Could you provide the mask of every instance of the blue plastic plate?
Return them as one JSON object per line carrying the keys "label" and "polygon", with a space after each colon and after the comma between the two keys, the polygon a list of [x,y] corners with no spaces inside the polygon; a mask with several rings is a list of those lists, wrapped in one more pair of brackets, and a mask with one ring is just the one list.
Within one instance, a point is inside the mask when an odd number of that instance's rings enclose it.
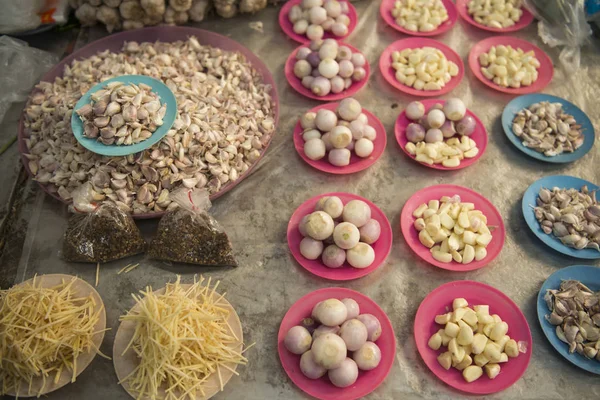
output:
{"label": "blue plastic plate", "polygon": [[[505,106],[502,116],[502,123],[503,129],[507,137],[519,150],[532,157],[539,160],[552,163],[567,163],[572,162],[582,157],[590,151],[594,144],[595,136],[593,125],[587,115],[575,105],[562,98],[546,94],[537,93],[520,96],[514,99]],[[582,146],[572,153],[564,153],[556,156],[550,157],[524,146],[521,139],[514,134],[512,130],[512,123],[517,112],[534,104],[542,101],[557,102],[563,104],[563,110],[574,117],[577,123],[581,125],[584,136],[584,142]]]}
{"label": "blue plastic plate", "polygon": [[576,352],[569,353],[567,344],[563,342],[557,337],[554,326],[545,319],[545,315],[550,314],[550,311],[547,306],[544,297],[548,289],[558,289],[562,280],[566,280],[573,279],[581,282],[592,290],[596,291],[600,290],[600,268],[594,266],[576,265],[561,269],[551,275],[543,284],[539,292],[537,302],[537,308],[538,318],[542,329],[545,335],[554,348],[565,358],[575,365],[591,373],[600,374],[600,362],[596,360],[590,360]]}
{"label": "blue plastic plate", "polygon": [[533,208],[530,206],[535,206],[538,193],[542,187],[550,189],[556,187],[569,189],[570,188],[581,189],[582,186],[587,185],[590,191],[599,189],[597,185],[579,178],[561,175],[556,175],[543,178],[533,183],[526,191],[523,197],[522,204],[522,209],[525,220],[532,231],[539,239],[547,245],[555,250],[572,257],[584,259],[600,259],[600,252],[594,249],[584,249],[578,250],[567,246],[554,236],[544,233],[535,217]]}
{"label": "blue plastic plate", "polygon": [[[139,75],[124,75],[106,80],[94,86],[80,98],[74,109],[71,120],[72,130],[79,143],[87,149],[95,153],[108,156],[124,156],[140,152],[150,147],[160,141],[167,133],[173,124],[176,117],[177,109],[177,102],[175,96],[169,88],[162,82],[158,80],[147,76]],[[132,145],[105,145],[95,139],[87,138],[83,135],[83,123],[81,119],[75,111],[82,107],[90,102],[91,95],[97,91],[104,88],[108,83],[117,81],[127,84],[138,84],[143,83],[151,87],[152,92],[158,94],[161,105],[167,103],[167,108],[166,113],[163,119],[163,125],[156,130],[149,139],[143,141]]]}

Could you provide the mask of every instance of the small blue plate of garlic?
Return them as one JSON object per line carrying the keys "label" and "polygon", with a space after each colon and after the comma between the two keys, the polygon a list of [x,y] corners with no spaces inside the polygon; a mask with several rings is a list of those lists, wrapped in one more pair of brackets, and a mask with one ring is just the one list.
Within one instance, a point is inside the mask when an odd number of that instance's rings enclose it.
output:
{"label": "small blue plate of garlic", "polygon": [[593,248],[585,248],[577,249],[563,244],[559,238],[555,236],[553,232],[545,233],[540,223],[536,218],[534,209],[537,205],[537,200],[541,189],[545,188],[551,191],[556,187],[560,189],[575,189],[580,192],[583,186],[587,186],[589,193],[597,191],[599,187],[592,183],[576,177],[560,175],[545,177],[534,182],[524,193],[522,203],[522,209],[523,215],[527,224],[531,230],[540,240],[553,249],[561,253],[575,258],[586,259],[600,259],[600,251]]}
{"label": "small blue plate of garlic", "polygon": [[74,108],[71,118],[71,125],[74,136],[81,145],[92,152],[107,156],[124,156],[141,152],[159,142],[167,133],[174,123],[177,112],[177,101],[172,91],[162,81],[143,75],[123,75],[106,80],[97,84],[81,97]]}
{"label": "small blue plate of garlic", "polygon": [[[537,314],[542,329],[549,342],[563,357],[578,367],[595,374],[600,374],[600,358],[591,359],[576,351],[570,352],[569,338],[565,334],[565,329],[564,319],[566,310],[554,306],[554,299],[552,293],[557,294],[561,297],[573,299],[570,295],[582,289],[588,293],[587,289],[598,294],[600,290],[600,267],[584,265],[576,265],[560,269],[548,277],[539,291],[537,301]],[[595,351],[591,348],[587,356],[594,356]],[[574,282],[567,281],[577,281],[586,286],[582,288]],[[554,313],[549,307],[555,308]],[[574,331],[568,333],[573,336]],[[564,281],[564,287],[560,289]],[[574,325],[569,329],[575,329]]]}
{"label": "small blue plate of garlic", "polygon": [[[539,160],[552,163],[568,163],[579,159],[589,152],[594,145],[595,137],[594,128],[588,116],[575,105],[562,98],[542,93],[535,93],[517,97],[507,104],[502,115],[502,127],[507,137],[519,150],[532,157]],[[551,110],[557,113],[561,112],[566,114],[564,121],[550,116],[546,110]],[[548,106],[540,107],[532,112],[530,109],[533,105],[548,101]],[[554,134],[544,135],[543,131],[550,128],[555,128],[554,133],[559,131],[565,134]],[[556,135],[556,144],[547,141]],[[573,136],[577,131],[581,132],[579,136]],[[558,126],[554,127],[549,122],[554,122]]]}

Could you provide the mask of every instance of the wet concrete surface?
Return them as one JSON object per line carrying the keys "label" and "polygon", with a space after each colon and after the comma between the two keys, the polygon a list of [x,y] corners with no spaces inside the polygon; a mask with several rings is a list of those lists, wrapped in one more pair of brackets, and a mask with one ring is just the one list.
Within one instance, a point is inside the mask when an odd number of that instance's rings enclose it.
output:
{"label": "wet concrete surface", "polygon": [[[251,364],[238,369],[241,376],[235,377],[215,399],[299,399],[308,397],[291,382],[281,367],[277,354],[277,334],[282,317],[296,300],[315,289],[340,285],[363,293],[375,300],[391,318],[397,339],[396,361],[387,379],[367,399],[446,399],[469,398],[445,385],[430,372],[418,354],[413,337],[413,318],[420,303],[429,292],[447,281],[470,279],[497,287],[519,305],[526,316],[533,335],[533,358],[524,376],[507,391],[485,397],[500,399],[540,399],[599,398],[600,382],[596,376],[580,370],[563,359],[547,342],[537,320],[535,300],[542,282],[557,269],[572,264],[599,264],[565,257],[544,246],[527,228],[519,207],[525,188],[541,177],[556,174],[574,175],[597,183],[600,179],[598,147],[576,163],[558,166],[542,163],[526,157],[507,140],[498,121],[505,104],[513,98],[487,89],[468,70],[461,84],[447,97],[460,97],[488,128],[489,147],[478,163],[464,170],[444,173],[423,167],[406,157],[395,141],[393,127],[397,116],[412,99],[387,86],[378,69],[379,54],[392,42],[405,37],[385,26],[379,16],[379,2],[357,2],[360,18],[357,30],[347,41],[364,52],[373,69],[368,85],[355,97],[379,118],[387,130],[388,145],[380,161],[365,171],[348,176],[327,175],[310,168],[295,152],[291,135],[299,115],[320,103],[300,97],[287,84],[282,70],[287,56],[298,45],[287,39],[277,26],[277,9],[268,9],[255,16],[247,16],[228,21],[210,20],[197,26],[223,33],[245,45],[261,57],[275,76],[281,100],[281,117],[278,131],[265,157],[247,180],[216,201],[211,212],[230,236],[240,267],[233,269],[204,268],[160,263],[142,255],[102,265],[98,290],[105,303],[109,330],[100,349],[110,355],[119,317],[134,304],[130,295],[148,285],[158,289],[181,273],[183,282],[191,282],[195,273],[221,280],[221,287],[242,320],[246,342],[256,344],[247,354]],[[287,246],[286,231],[289,218],[300,203],[317,194],[342,190],[368,198],[381,208],[391,222],[394,236],[393,248],[385,264],[366,277],[350,282],[330,282],[309,274],[294,261]],[[424,263],[411,252],[400,232],[399,217],[403,205],[416,190],[439,183],[451,183],[469,187],[489,198],[503,215],[507,230],[506,243],[499,257],[483,269],[462,274],[445,271]],[[18,261],[17,282],[45,273],[68,273],[94,283],[95,265],[67,263],[60,258],[60,239],[66,227],[68,214],[64,205],[47,196],[34,185],[20,213],[23,248],[12,251]],[[598,130],[600,87],[600,55],[587,48],[583,53],[581,69],[569,77],[557,67],[553,81],[544,92],[567,98],[587,112]],[[127,393],[118,385],[112,362],[97,356],[88,369],[78,377],[77,382],[45,397],[50,400],[129,399]],[[460,22],[448,33],[437,39],[456,49],[465,62],[471,45],[491,35]],[[516,35],[543,47],[557,63],[559,53],[541,44],[534,24]],[[148,239],[155,232],[157,221],[141,221],[137,224]],[[128,274],[116,275],[124,265],[140,261],[140,266]],[[80,42],[88,42],[106,34],[95,28]],[[248,22],[263,21],[265,34],[249,29]]]}

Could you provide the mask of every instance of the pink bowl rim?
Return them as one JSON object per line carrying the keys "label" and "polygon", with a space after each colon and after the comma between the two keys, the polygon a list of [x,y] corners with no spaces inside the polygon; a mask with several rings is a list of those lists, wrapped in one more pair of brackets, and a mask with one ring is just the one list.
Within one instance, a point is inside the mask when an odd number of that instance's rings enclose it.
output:
{"label": "pink bowl rim", "polygon": [[[460,166],[454,167],[445,167],[440,164],[436,164],[430,165],[416,161],[415,157],[408,152],[406,148],[407,140],[400,130],[402,117],[407,113],[403,110],[396,120],[394,127],[394,130],[397,143],[407,156],[419,164],[429,168],[445,171],[450,171],[462,169],[474,164],[482,157],[487,147],[488,141],[488,136],[487,131],[484,125],[474,112],[467,108],[467,115],[471,116],[475,119],[477,129],[482,130],[481,135],[482,140],[481,143],[475,141],[479,149],[479,153],[474,157],[470,159],[461,160]],[[420,102],[424,104],[426,111],[430,109],[430,107],[437,103],[445,104],[446,100],[440,99],[425,99]],[[471,134],[470,138],[474,138]]]}
{"label": "pink bowl rim", "polygon": [[310,301],[315,297],[319,297],[325,295],[340,299],[345,298],[351,298],[359,302],[368,304],[370,308],[377,310],[379,314],[378,318],[382,326],[382,338],[385,334],[393,344],[393,351],[388,357],[384,358],[383,353],[381,363],[376,369],[384,367],[386,371],[381,378],[375,381],[371,381],[367,389],[360,392],[360,394],[346,397],[336,397],[335,400],[354,400],[365,396],[377,389],[389,375],[393,366],[396,354],[397,346],[396,338],[393,326],[388,316],[376,302],[364,294],[347,288],[339,287],[329,287],[316,290],[303,296],[294,303],[288,310],[282,320],[278,333],[278,353],[280,362],[285,371],[288,376],[296,386],[306,393],[318,399],[329,400],[334,400],[327,397],[320,397],[313,387],[306,387],[299,382],[296,377],[297,375],[290,372],[284,363],[282,356],[282,351],[287,351],[282,343],[285,336],[284,326],[292,317],[291,313],[295,308],[299,308],[301,304]]}
{"label": "pink bowl rim", "polygon": [[[401,231],[406,242],[413,252],[420,258],[426,262],[439,268],[456,272],[467,272],[482,268],[495,260],[500,253],[505,243],[506,232],[504,222],[500,213],[493,203],[482,195],[472,189],[457,185],[449,184],[441,184],[426,187],[414,193],[407,201],[403,207],[400,218]],[[412,215],[414,209],[408,208],[416,197],[427,195],[429,199],[438,199],[439,201],[440,196],[429,196],[429,192],[443,192],[447,195],[452,195],[456,194],[461,195],[466,194],[476,197],[478,201],[485,204],[488,208],[492,209],[500,224],[495,231],[499,233],[494,235],[492,241],[500,240],[496,251],[487,254],[485,258],[479,261],[474,261],[466,265],[457,263],[454,260],[450,263],[443,263],[434,259],[429,251],[420,242],[410,239],[411,231],[413,228],[414,218]],[[427,250],[426,254],[423,249]]]}
{"label": "pink bowl rim", "polygon": [[[212,42],[223,41],[229,51],[239,51],[261,75],[264,83],[270,85],[272,89],[271,93],[274,117],[274,132],[265,146],[259,158],[234,182],[224,186],[220,191],[211,195],[210,199],[214,201],[232,189],[249,176],[253,170],[259,163],[266,153],[277,131],[280,115],[280,101],[274,78],[265,64],[250,50],[234,40],[220,34],[202,29],[184,26],[156,26],[116,33],[99,39],[84,46],[63,59],[42,77],[38,82],[54,82],[55,77],[63,76],[65,66],[77,59],[85,58],[110,47],[115,42],[138,41],[142,38],[160,40],[165,31],[179,36],[177,40],[183,40],[192,35],[204,40],[208,38]],[[25,143],[24,108],[19,121],[18,140],[18,146],[22,163],[29,176],[33,180],[34,176],[30,169],[27,157],[28,151]],[[166,212],[131,214],[133,219],[150,219],[162,217]],[[60,202],[69,205],[72,202],[63,200],[58,194],[50,192],[47,185],[37,182],[40,187],[49,195]]]}
{"label": "pink bowl rim", "polygon": [[[291,39],[299,43],[307,43],[311,41],[305,35],[300,35],[293,32],[293,26],[287,17],[290,9],[295,5],[300,4],[302,0],[289,0],[284,3],[279,13],[278,18],[279,25],[283,32]],[[330,32],[325,32],[323,39],[332,38],[339,40],[349,37],[353,32],[357,26],[358,16],[355,8],[349,0],[339,0],[348,2],[349,11],[348,14],[350,21],[347,34],[343,36],[335,36]]]}
{"label": "pink bowl rim", "polygon": [[467,5],[470,0],[456,0],[456,6],[458,13],[463,20],[473,26],[482,30],[497,33],[509,33],[518,31],[523,29],[533,22],[534,18],[533,14],[529,11],[526,7],[522,6],[523,13],[520,19],[513,26],[506,28],[496,28],[490,27],[480,24],[473,19],[468,13],[467,9]]}
{"label": "pink bowl rim", "polygon": [[[289,249],[297,263],[309,272],[319,277],[335,281],[348,281],[364,277],[384,265],[391,251],[393,243],[393,233],[390,222],[385,214],[379,207],[369,200],[353,193],[341,192],[330,192],[311,197],[298,206],[290,218],[287,229],[287,243]],[[368,204],[372,211],[372,219],[377,213],[379,216],[378,221],[381,227],[381,234],[378,240],[387,241],[389,245],[384,249],[384,254],[378,263],[375,262],[368,267],[363,269],[355,268],[345,264],[339,268],[331,268],[325,267],[320,261],[319,264],[324,268],[316,270],[311,269],[308,265],[317,260],[307,260],[300,254],[299,250],[291,245],[292,237],[296,232],[297,228],[295,221],[300,221],[306,214],[300,215],[304,207],[311,203],[315,203],[321,198],[326,196],[335,196],[339,197],[346,203],[351,200],[361,200]],[[341,275],[340,270],[351,271],[346,275]]]}
{"label": "pink bowl rim", "polygon": [[[533,352],[533,341],[530,327],[525,316],[522,311],[512,299],[501,291],[490,285],[475,281],[469,280],[462,280],[460,281],[452,281],[441,285],[429,293],[422,301],[416,313],[413,328],[413,335],[419,354],[429,369],[435,376],[446,384],[454,388],[463,392],[482,395],[496,393],[507,389],[523,377],[530,363]],[[506,385],[490,390],[477,391],[476,389],[466,390],[469,386],[465,381],[465,385],[458,385],[439,371],[431,367],[424,357],[425,352],[433,351],[426,345],[425,341],[420,339],[417,335],[418,326],[425,323],[430,324],[425,319],[429,319],[431,324],[435,324],[434,319],[435,315],[431,315],[428,303],[434,299],[437,294],[444,291],[448,288],[452,288],[457,286],[472,287],[480,287],[500,297],[512,308],[522,325],[526,328],[527,336],[527,352],[519,354],[519,357],[525,357],[526,361],[523,370],[515,377],[514,381]],[[491,380],[488,382],[492,383],[495,381]]]}
{"label": "pink bowl rim", "polygon": [[[346,166],[342,167],[337,167],[326,162],[322,164],[321,160],[310,160],[304,153],[303,148],[304,142],[301,136],[302,128],[299,120],[296,124],[293,133],[294,147],[301,158],[308,164],[314,168],[323,172],[339,175],[350,174],[362,171],[370,167],[377,162],[384,152],[387,145],[387,137],[385,129],[380,120],[373,114],[369,111],[363,108],[362,112],[367,116],[370,125],[374,127],[377,133],[374,143],[374,149],[372,155],[367,158],[361,159],[356,156],[352,156],[359,160]],[[306,112],[316,112],[321,109],[335,110],[340,103],[328,103],[317,106]]]}
{"label": "pink bowl rim", "polygon": [[451,30],[458,20],[458,13],[455,4],[450,0],[442,0],[443,3],[448,13],[449,19],[438,27],[438,28],[430,32],[414,32],[406,29],[397,24],[391,14],[391,10],[393,7],[396,0],[382,0],[380,8],[380,14],[382,18],[392,29],[410,36],[425,37],[437,36],[445,33]]}
{"label": "pink bowl rim", "polygon": [[[471,49],[468,56],[468,63],[472,72],[478,80],[488,87],[500,92],[513,95],[531,94],[532,93],[540,92],[553,80],[554,68],[551,58],[541,49],[535,45],[525,40],[511,36],[494,36],[482,40],[474,45]],[[505,88],[497,85],[483,76],[480,70],[480,66],[478,58],[486,49],[504,43],[513,46],[518,46],[526,52],[533,50],[541,65],[540,72],[544,65],[548,66],[550,73],[546,74],[539,73],[538,80],[529,86],[517,88]]]}
{"label": "pink bowl rim", "polygon": [[[310,90],[303,86],[300,79],[295,76],[293,70],[296,59],[295,58],[297,53],[302,47],[306,47],[306,43],[299,46],[291,53],[286,61],[284,68],[285,77],[290,86],[298,93],[305,97],[320,101],[337,101],[349,97],[351,97],[361,90],[368,82],[371,71],[369,61],[366,62],[364,68],[366,73],[364,79],[357,82],[353,82],[350,87],[337,94],[330,93],[324,96],[317,96]],[[361,51],[349,44],[339,40],[337,40],[338,44],[342,46],[347,46],[354,53],[359,53],[364,55]]]}
{"label": "pink bowl rim", "polygon": [[[389,45],[382,53],[379,60],[379,64],[380,70],[385,80],[393,87],[406,94],[418,97],[437,97],[449,93],[459,85],[463,78],[465,73],[465,67],[461,57],[451,48],[443,43],[430,38],[414,36],[396,41]],[[406,48],[423,47],[433,47],[442,51],[448,60],[454,62],[458,65],[459,71],[458,75],[452,78],[441,90],[433,91],[418,90],[407,86],[395,80],[395,72],[393,74],[390,60],[392,51],[399,51]]]}

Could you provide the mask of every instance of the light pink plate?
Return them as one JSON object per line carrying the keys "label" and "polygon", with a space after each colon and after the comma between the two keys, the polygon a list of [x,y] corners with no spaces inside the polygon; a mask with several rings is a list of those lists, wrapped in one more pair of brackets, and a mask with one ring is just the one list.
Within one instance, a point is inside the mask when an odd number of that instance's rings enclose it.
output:
{"label": "light pink plate", "polygon": [[[416,193],[404,204],[400,219],[402,233],[409,247],[421,258],[427,262],[440,268],[455,271],[469,271],[478,269],[483,267],[495,259],[502,249],[505,239],[505,227],[501,215],[495,206],[487,199],[478,193],[468,188],[456,185],[443,184],[424,188]],[[452,196],[458,194],[463,202],[473,202],[476,210],[480,210],[487,218],[489,227],[493,237],[487,248],[487,256],[479,261],[474,261],[468,264],[463,264],[453,261],[449,263],[443,263],[435,260],[431,254],[430,249],[421,244],[418,237],[418,232],[413,224],[416,219],[412,214],[422,203],[427,203],[431,200],[440,200],[442,196]]]}
{"label": "light pink plate", "polygon": [[[391,250],[393,238],[390,224],[384,213],[374,204],[368,200],[354,194],[339,192],[333,192],[316,196],[308,200],[299,206],[293,214],[289,222],[287,232],[288,245],[293,256],[300,265],[310,272],[316,275],[327,279],[340,281],[356,279],[367,275],[383,264]],[[361,200],[368,204],[371,210],[371,218],[377,220],[381,227],[381,234],[378,240],[371,245],[375,253],[375,258],[373,262],[369,267],[361,269],[352,267],[346,262],[341,268],[330,268],[325,266],[322,262],[320,258],[315,260],[309,260],[302,256],[300,252],[300,243],[303,238],[298,229],[299,224],[303,217],[313,212],[316,205],[319,199],[326,196],[336,196],[340,198],[344,205],[352,200]]]}
{"label": "light pink plate", "polygon": [[[411,95],[421,97],[436,97],[447,93],[454,89],[460,82],[464,75],[464,65],[462,60],[456,52],[441,42],[432,39],[419,37],[414,37],[396,41],[386,48],[383,52],[380,58],[379,64],[381,72],[387,82],[398,90]],[[398,82],[395,77],[395,71],[392,67],[392,53],[395,51],[400,51],[407,48],[414,49],[423,47],[433,47],[440,50],[444,54],[448,61],[452,61],[458,66],[459,70],[458,75],[452,78],[441,90],[433,91],[418,90]]]}
{"label": "light pink plate", "polygon": [[534,20],[534,16],[524,7],[522,7],[523,13],[520,19],[513,26],[505,28],[496,28],[490,27],[480,24],[473,19],[471,15],[468,14],[467,6],[470,0],[456,0],[456,7],[460,16],[468,23],[480,29],[492,32],[501,33],[505,33],[514,32],[522,29],[526,27]]}
{"label": "light pink plate", "polygon": [[[418,350],[426,365],[440,380],[454,388],[469,393],[481,395],[499,392],[509,387],[522,377],[530,361],[532,353],[532,339],[530,329],[526,319],[519,307],[505,294],[493,287],[479,282],[465,280],[446,283],[432,291],[422,302],[415,316],[414,329],[414,336]],[[509,326],[508,335],[517,342],[524,342],[526,353],[521,353],[515,358],[509,358],[508,362],[500,364],[501,368],[500,374],[493,380],[489,379],[485,373],[477,380],[471,383],[467,383],[462,376],[462,372],[452,368],[446,370],[437,362],[437,356],[443,352],[441,347],[437,352],[428,347],[428,339],[442,327],[434,322],[435,316],[452,311],[452,303],[454,299],[460,297],[466,299],[470,305],[489,305],[490,314],[498,314]]]}
{"label": "light pink plate", "polygon": [[428,32],[415,32],[408,30],[397,24],[392,14],[396,0],[382,0],[380,8],[380,13],[382,18],[389,26],[398,31],[411,36],[420,36],[424,37],[429,36],[434,36],[442,34],[450,30],[456,22],[458,18],[458,14],[455,4],[450,0],[441,0],[448,13],[448,19],[435,30]]}
{"label": "light pink plate", "polygon": [[[370,66],[367,61],[364,67],[366,73],[364,78],[360,81],[353,81],[352,85],[347,89],[337,94],[331,93],[324,96],[318,96],[309,89],[302,85],[302,80],[298,78],[294,75],[294,67],[296,60],[296,54],[302,47],[306,47],[306,45],[301,45],[291,53],[286,62],[284,70],[286,78],[291,87],[302,95],[309,98],[321,101],[337,101],[354,95],[366,85],[369,79],[370,73]],[[338,41],[340,46],[347,46],[354,53],[362,53],[354,47],[344,42]]]}
{"label": "light pink plate", "polygon": [[[376,137],[373,142],[374,146],[373,152],[369,157],[363,158],[359,157],[352,151],[349,165],[341,167],[329,163],[327,155],[323,158],[319,160],[312,160],[305,155],[304,150],[304,141],[302,137],[303,130],[299,121],[296,125],[293,134],[294,145],[301,158],[307,163],[313,167],[324,172],[335,174],[349,174],[364,170],[374,164],[382,155],[386,146],[387,138],[385,128],[377,117],[363,108],[363,113],[367,116],[369,124],[376,130]],[[316,112],[321,109],[335,111],[340,103],[329,103],[315,107],[307,112]]]}
{"label": "light pink plate", "polygon": [[[495,36],[483,40],[475,44],[471,49],[468,58],[469,66],[473,73],[482,83],[491,88],[501,92],[516,95],[526,94],[540,92],[551,82],[554,71],[552,61],[548,55],[542,50],[533,44],[519,38],[508,36]],[[479,62],[479,55],[483,53],[487,53],[492,46],[497,46],[500,45],[511,46],[516,49],[520,48],[525,52],[533,50],[537,59],[541,62],[538,71],[538,78],[535,82],[528,86],[523,86],[519,88],[504,87],[497,85],[492,81],[483,76]]]}
{"label": "light pink plate", "polygon": [[[295,5],[299,5],[303,0],[288,0],[281,9],[279,15],[279,24],[285,34],[293,40],[300,43],[305,43],[310,41],[305,34],[303,35],[296,34],[293,30],[293,26],[288,17],[290,9]],[[323,39],[331,38],[338,39],[343,39],[349,36],[353,32],[356,27],[358,19],[357,13],[355,7],[347,0],[349,10],[348,15],[350,22],[348,29],[348,33],[344,36],[336,36],[329,32],[325,32]],[[343,3],[343,0],[339,1]]]}
{"label": "light pink plate", "polygon": [[[370,298],[358,292],[344,288],[324,288],[307,294],[292,305],[282,320],[278,336],[278,351],[280,360],[284,369],[294,384],[309,395],[322,400],[354,400],[365,396],[377,388],[385,379],[391,370],[396,354],[396,345],[395,336],[391,322],[383,310]],[[312,308],[319,302],[335,297],[340,300],[346,298],[354,299],[358,303],[361,314],[369,313],[373,315],[380,321],[382,328],[382,333],[379,339],[375,342],[381,351],[381,362],[376,368],[370,371],[359,371],[359,375],[355,384],[346,388],[339,388],[330,383],[326,375],[318,380],[309,379],[302,374],[299,366],[300,356],[293,354],[286,349],[283,342],[286,334],[293,326],[300,325],[304,319],[311,316]]]}
{"label": "light pink plate", "polygon": [[[476,142],[479,152],[476,156],[470,159],[463,159],[458,167],[446,167],[441,164],[437,164],[429,165],[424,163],[420,163],[427,167],[440,170],[455,170],[465,168],[473,164],[482,156],[486,149],[488,140],[487,133],[484,125],[474,113],[467,109],[467,114],[474,118],[476,122],[476,127],[470,138]],[[407,118],[405,111],[402,111],[395,123],[395,135],[398,143],[402,149],[410,158],[415,159],[415,156],[411,155],[406,149],[408,141],[405,134],[407,126],[414,121]],[[436,99],[438,100],[428,99],[420,102],[425,106],[426,112],[434,105],[438,103],[444,104],[446,100]],[[454,135],[460,138],[460,135]]]}

